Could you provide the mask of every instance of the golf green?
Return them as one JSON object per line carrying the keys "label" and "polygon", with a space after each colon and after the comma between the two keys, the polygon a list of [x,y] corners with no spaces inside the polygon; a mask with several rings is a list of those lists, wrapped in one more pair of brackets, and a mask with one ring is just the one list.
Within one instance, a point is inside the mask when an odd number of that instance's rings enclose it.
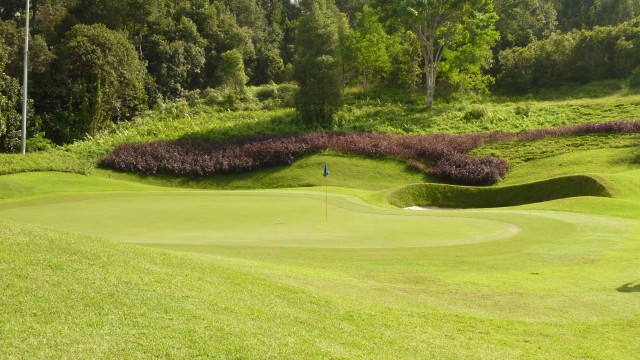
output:
{"label": "golf green", "polygon": [[5,219],[37,224],[59,229],[95,235],[130,243],[269,246],[340,248],[378,248],[423,247],[464,244],[504,239],[518,233],[520,229],[517,225],[497,219],[461,217],[452,211],[438,213],[383,209],[363,204],[348,196],[330,195],[326,206],[325,194],[314,192],[289,191],[265,192],[221,192],[195,191],[188,192],[117,193],[113,194],[64,196],[8,204],[0,207],[0,216]]}

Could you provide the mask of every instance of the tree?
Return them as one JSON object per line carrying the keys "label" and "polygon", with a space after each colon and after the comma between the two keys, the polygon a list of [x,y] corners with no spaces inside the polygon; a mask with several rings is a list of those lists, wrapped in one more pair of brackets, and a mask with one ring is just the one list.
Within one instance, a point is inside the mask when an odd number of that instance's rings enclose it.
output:
{"label": "tree", "polygon": [[235,93],[240,94],[244,93],[246,83],[248,79],[244,71],[244,67],[242,55],[238,50],[234,49],[226,52],[221,55],[221,61],[218,69],[220,77],[223,79],[223,84]]}
{"label": "tree", "polygon": [[294,77],[300,87],[296,101],[297,109],[304,123],[310,126],[318,126],[330,129],[333,125],[333,115],[341,104],[342,100],[341,68],[339,12],[330,1],[322,0],[307,0],[302,3],[306,13],[298,19],[296,37],[296,50],[294,70]]}
{"label": "tree", "polygon": [[153,33],[144,43],[142,48],[147,59],[147,69],[154,78],[160,92],[164,96],[170,99],[180,98],[195,82],[199,82],[198,77],[204,69],[206,59],[205,54],[206,41],[201,37],[194,22],[186,17],[181,17],[177,22],[167,17],[159,17],[151,24],[150,29]]}
{"label": "tree", "polygon": [[557,23],[557,15],[556,10],[553,4],[550,0],[494,0],[495,12],[499,17],[496,23],[496,28],[501,35],[498,48],[500,50],[516,46],[525,46],[534,41],[547,38],[556,31]]}
{"label": "tree", "polygon": [[[440,64],[446,54],[460,50],[470,54],[472,47],[477,49],[475,55],[482,53],[486,50],[490,49],[497,39],[498,35],[494,28],[497,17],[493,10],[492,0],[447,0],[437,1],[415,0],[402,0],[383,7],[391,7],[391,14],[396,16],[405,27],[413,32],[420,44],[423,58],[423,70],[425,74],[425,86],[427,94],[427,107],[432,108],[436,80]],[[467,60],[474,63],[466,64],[470,69],[476,69],[487,65],[487,58],[476,56],[466,56]],[[479,83],[480,86],[486,86],[486,83]]]}
{"label": "tree", "polygon": [[358,73],[365,88],[369,86],[372,81],[377,80],[384,79],[390,71],[392,66],[388,50],[391,45],[392,38],[386,33],[375,12],[372,8],[365,6],[362,12],[355,15],[358,28],[348,34],[346,44],[347,50],[343,60],[345,61],[346,67]]}
{"label": "tree", "polygon": [[573,0],[553,0],[557,11],[557,19],[561,31],[568,31],[574,29],[590,28],[589,19],[589,11],[594,4],[594,0],[583,0],[579,1]]}
{"label": "tree", "polygon": [[57,58],[52,65],[53,69],[52,100],[51,109],[54,113],[54,121],[49,124],[58,141],[72,141],[87,134],[92,134],[112,121],[127,120],[146,107],[146,97],[144,86],[146,71],[132,43],[121,33],[107,29],[104,25],[76,25],[66,35],[63,41],[55,50]]}
{"label": "tree", "polygon": [[558,20],[561,30],[566,31],[574,29],[591,29],[597,26],[615,26],[632,19],[640,14],[640,0],[554,0],[553,0],[558,14]]}
{"label": "tree", "polygon": [[21,88],[17,80],[8,76],[4,73],[5,65],[7,64],[9,56],[8,57],[9,48],[0,42],[0,151],[6,152],[9,151],[17,151],[19,148],[19,142],[13,146],[11,140],[20,134],[13,134],[12,128],[11,124],[20,123],[20,92]]}
{"label": "tree", "polygon": [[404,87],[412,91],[416,89],[420,84],[421,68],[421,50],[414,33],[402,29],[392,35],[388,50],[392,65],[388,80],[390,84]]}
{"label": "tree", "polygon": [[591,23],[593,25],[605,26],[610,25],[617,25],[629,20],[630,20],[639,15],[640,5],[640,1],[636,0],[596,0],[591,8],[589,12]]}

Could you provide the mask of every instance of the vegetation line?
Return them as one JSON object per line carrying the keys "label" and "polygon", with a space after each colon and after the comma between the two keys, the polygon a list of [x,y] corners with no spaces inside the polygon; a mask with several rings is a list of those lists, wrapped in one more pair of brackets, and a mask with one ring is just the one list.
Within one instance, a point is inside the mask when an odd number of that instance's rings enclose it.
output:
{"label": "vegetation line", "polygon": [[[439,178],[463,185],[490,185],[502,178],[508,171],[509,167],[506,161],[492,157],[475,158],[465,155],[484,143],[503,141],[529,141],[554,136],[570,136],[599,133],[640,133],[640,120],[632,121],[595,122],[550,129],[542,129],[511,133],[501,131],[460,135],[437,134],[404,136],[378,133],[310,133],[298,135],[267,136],[237,139],[233,141],[215,143],[179,141],[170,142],[164,141],[124,144],[120,145],[101,161],[101,166],[141,174],[168,174],[199,177],[218,174],[247,172],[280,165],[288,165],[303,155],[331,149],[344,153],[376,158],[398,158],[408,160],[411,167],[427,172]],[[425,165],[425,161],[435,164],[430,169]]]}

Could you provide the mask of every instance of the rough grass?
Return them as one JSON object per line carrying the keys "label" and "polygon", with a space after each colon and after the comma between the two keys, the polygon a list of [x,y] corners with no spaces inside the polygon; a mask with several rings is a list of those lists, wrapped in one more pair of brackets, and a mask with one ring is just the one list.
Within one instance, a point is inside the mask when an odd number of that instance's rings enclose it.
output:
{"label": "rough grass", "polygon": [[95,167],[95,161],[83,159],[74,154],[62,151],[51,151],[45,152],[29,153],[25,155],[19,154],[0,154],[0,175],[25,172],[52,171],[86,174],[92,172]]}

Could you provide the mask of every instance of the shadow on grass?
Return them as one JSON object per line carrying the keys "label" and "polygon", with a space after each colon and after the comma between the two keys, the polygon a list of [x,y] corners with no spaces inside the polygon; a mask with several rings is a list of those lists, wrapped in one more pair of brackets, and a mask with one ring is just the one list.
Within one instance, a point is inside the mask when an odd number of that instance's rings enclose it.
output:
{"label": "shadow on grass", "polygon": [[640,292],[640,281],[637,280],[623,285],[617,288],[618,293],[619,292],[628,293]]}
{"label": "shadow on grass", "polygon": [[198,131],[185,134],[176,139],[179,141],[194,141],[215,142],[238,138],[254,137],[258,135],[298,134],[308,130],[304,126],[299,120],[294,110],[280,114],[271,116],[267,116],[257,121],[240,121],[236,124],[225,128],[214,128],[202,131]]}
{"label": "shadow on grass", "polygon": [[598,98],[622,94],[626,92],[633,94],[633,91],[625,90],[624,82],[617,80],[597,80],[584,84],[567,84],[549,88],[542,88],[532,93],[528,93],[516,91],[510,91],[503,89],[495,89],[494,94],[494,101],[499,102],[528,101],[558,101],[582,99],[594,98]]}

